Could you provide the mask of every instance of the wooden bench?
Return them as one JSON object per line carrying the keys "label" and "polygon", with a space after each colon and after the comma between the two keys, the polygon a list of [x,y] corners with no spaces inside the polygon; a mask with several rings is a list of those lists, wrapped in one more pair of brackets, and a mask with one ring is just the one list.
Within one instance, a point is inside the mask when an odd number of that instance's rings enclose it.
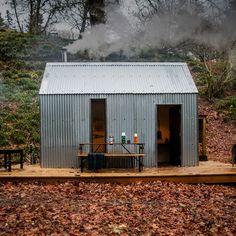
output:
{"label": "wooden bench", "polygon": [[[140,173],[143,167],[143,162],[142,160],[145,154],[137,153],[104,153],[104,157],[108,158],[117,157],[123,157],[134,158],[138,158],[136,159],[138,162],[138,169]],[[81,172],[83,172],[84,166],[84,162],[88,157],[88,153],[78,153],[77,157],[81,158]]]}
{"label": "wooden bench", "polygon": [[7,168],[9,172],[11,171],[12,167],[11,168],[12,164],[12,154],[20,154],[20,168],[23,169],[23,150],[21,149],[1,149],[0,152],[0,157],[3,157],[4,159],[4,163],[3,165],[6,170]]}

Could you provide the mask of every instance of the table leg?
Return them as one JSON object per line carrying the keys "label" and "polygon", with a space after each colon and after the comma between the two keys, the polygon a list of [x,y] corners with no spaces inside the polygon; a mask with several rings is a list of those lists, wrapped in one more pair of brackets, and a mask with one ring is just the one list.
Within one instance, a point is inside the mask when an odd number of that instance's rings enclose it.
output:
{"label": "table leg", "polygon": [[83,171],[83,163],[84,159],[85,158],[81,157],[81,174]]}
{"label": "table leg", "polygon": [[[96,161],[96,155],[93,155],[93,170],[95,173],[96,169],[96,163],[97,159]],[[100,147],[100,146],[99,145],[99,147]]]}
{"label": "table leg", "polygon": [[4,168],[7,169],[8,162],[7,164],[8,161],[7,158],[8,160],[8,156],[5,152],[4,157]]}
{"label": "table leg", "polygon": [[20,154],[20,168],[23,169],[23,151],[21,151]]}
{"label": "table leg", "polygon": [[9,153],[8,158],[8,172],[11,172],[11,153]]}
{"label": "table leg", "polygon": [[139,164],[139,172],[141,172],[141,161],[140,157],[141,159],[140,155],[138,158]]}

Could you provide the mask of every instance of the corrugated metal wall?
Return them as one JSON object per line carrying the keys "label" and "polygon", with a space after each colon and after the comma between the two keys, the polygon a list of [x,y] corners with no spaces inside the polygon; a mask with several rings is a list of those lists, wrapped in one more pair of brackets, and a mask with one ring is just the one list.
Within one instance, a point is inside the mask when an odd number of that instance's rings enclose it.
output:
{"label": "corrugated metal wall", "polygon": [[88,143],[90,140],[90,99],[96,99],[101,98],[106,99],[107,115],[107,138],[110,134],[114,135],[115,141],[119,142],[122,130],[126,133],[127,139],[133,140],[133,134],[138,132],[139,138],[139,142],[145,143],[145,161],[144,163],[146,167],[153,167],[157,166],[156,148],[156,106],[163,104],[175,104],[181,105],[182,121],[181,120],[182,130],[182,166],[192,166],[198,164],[197,115],[197,94],[168,94],[146,95],[142,94],[138,95],[127,94],[113,95],[92,95],[40,95],[41,109],[41,167],[79,167],[78,159],[76,156],[79,143]]}

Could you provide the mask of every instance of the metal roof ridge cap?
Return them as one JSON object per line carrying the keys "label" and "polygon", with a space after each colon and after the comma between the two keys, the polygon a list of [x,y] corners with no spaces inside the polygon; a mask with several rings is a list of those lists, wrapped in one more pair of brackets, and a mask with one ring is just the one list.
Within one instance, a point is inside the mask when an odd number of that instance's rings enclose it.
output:
{"label": "metal roof ridge cap", "polygon": [[150,95],[156,94],[154,95],[161,94],[176,94],[180,95],[189,94],[193,94],[197,95],[200,93],[197,91],[193,91],[175,92],[177,91],[169,92],[164,92],[160,91],[154,92],[147,91],[141,92],[124,92],[126,93],[118,92],[113,93],[111,92],[102,92],[104,93],[95,92],[91,93],[87,92],[82,93],[76,92],[64,92],[66,93],[58,92],[52,93],[44,91],[39,91],[38,94],[41,95],[125,95],[123,94],[129,95],[127,94],[134,95],[145,95],[152,94]]}
{"label": "metal roof ridge cap", "polygon": [[46,67],[51,66],[72,66],[87,65],[94,66],[92,65],[107,66],[115,65],[120,66],[125,65],[123,66],[132,65],[130,66],[135,65],[139,66],[143,65],[144,66],[148,65],[165,66],[187,66],[187,63],[185,62],[48,62],[47,64],[46,62]]}

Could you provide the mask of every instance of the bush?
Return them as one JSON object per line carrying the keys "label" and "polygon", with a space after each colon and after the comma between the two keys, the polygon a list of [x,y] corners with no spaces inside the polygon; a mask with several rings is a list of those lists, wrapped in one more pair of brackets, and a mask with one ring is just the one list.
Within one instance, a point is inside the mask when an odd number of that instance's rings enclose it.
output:
{"label": "bush", "polygon": [[39,145],[40,139],[40,132],[39,134],[38,130],[34,130],[32,132],[31,130],[31,135],[30,139],[31,137],[31,142],[36,143],[38,143]]}
{"label": "bush", "polygon": [[31,78],[31,75],[29,73],[23,72],[20,71],[18,74],[18,78]]}
{"label": "bush", "polygon": [[10,31],[0,32],[0,68],[2,80],[0,86],[0,100],[4,103],[4,107],[0,109],[0,146],[26,145],[33,143],[39,146],[40,136],[40,131],[39,126],[40,122],[39,109],[39,100],[38,95],[39,87],[46,61],[50,61],[61,59],[61,48],[68,44],[68,40],[57,39],[48,37],[43,35],[39,36],[34,36],[27,34],[23,34],[8,30]]}
{"label": "bush", "polygon": [[30,90],[37,90],[39,89],[39,85],[38,82],[28,78],[22,78],[18,80],[17,83],[19,85],[23,87],[21,88],[25,91]]}
{"label": "bush", "polygon": [[26,141],[25,135],[23,131],[21,130],[17,130],[13,129],[11,135],[11,139],[14,144],[24,144]]}
{"label": "bush", "polygon": [[4,61],[15,59],[26,54],[26,50],[32,36],[28,34],[19,33],[14,31],[10,31],[10,30],[6,32],[0,32],[0,59]]}
{"label": "bush", "polygon": [[7,70],[9,71],[4,71],[2,74],[5,79],[9,79],[13,77],[15,73],[11,70]]}
{"label": "bush", "polygon": [[228,61],[220,60],[212,60],[204,63],[199,61],[191,61],[189,64],[190,68],[196,79],[196,83],[198,86],[202,86],[201,90],[205,96],[206,95],[209,99],[216,98],[220,98],[224,96],[228,90],[232,88],[233,86],[233,80],[231,76],[230,69],[230,67]]}
{"label": "bush", "polygon": [[[39,135],[39,102],[38,93],[40,81],[39,79],[42,74],[42,70],[27,70],[23,68],[14,69],[14,62],[7,63],[8,67],[5,67],[4,76],[3,82],[1,83],[0,90],[0,94],[1,101],[6,102],[4,108],[0,110],[0,146],[11,146],[15,144],[19,145],[33,143],[38,144],[40,138]],[[21,62],[17,64],[21,67]],[[29,67],[32,64],[27,63]]]}
{"label": "bush", "polygon": [[9,145],[7,133],[2,130],[0,130],[0,147],[3,147]]}
{"label": "bush", "polygon": [[232,96],[230,97],[229,97],[223,100],[218,101],[216,104],[216,108],[219,112],[223,113],[226,117],[228,117],[233,120],[236,120],[236,96]]}

